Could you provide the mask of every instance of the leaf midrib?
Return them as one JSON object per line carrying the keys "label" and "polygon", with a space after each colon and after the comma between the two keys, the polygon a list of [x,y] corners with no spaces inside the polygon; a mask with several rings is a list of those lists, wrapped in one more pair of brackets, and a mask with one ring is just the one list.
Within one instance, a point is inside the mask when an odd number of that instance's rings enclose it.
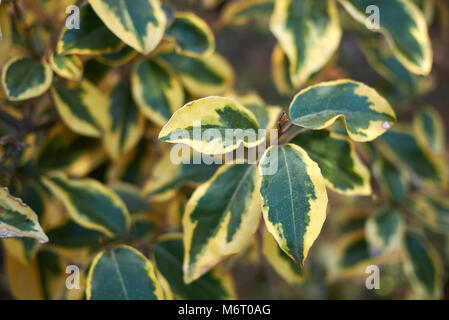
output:
{"label": "leaf midrib", "polygon": [[295,214],[294,206],[293,201],[293,192],[291,182],[291,178],[288,163],[284,148],[282,146],[281,149],[282,150],[287,174],[290,197],[291,208],[292,212],[291,217],[293,229],[294,239],[295,246],[298,243],[297,240],[296,226],[294,218]]}
{"label": "leaf midrib", "polygon": [[129,298],[127,290],[125,286],[123,278],[118,265],[116,257],[114,251],[111,251],[111,257],[113,261],[113,264],[118,276],[120,283],[122,287],[122,290],[125,296],[126,300],[129,300]]}

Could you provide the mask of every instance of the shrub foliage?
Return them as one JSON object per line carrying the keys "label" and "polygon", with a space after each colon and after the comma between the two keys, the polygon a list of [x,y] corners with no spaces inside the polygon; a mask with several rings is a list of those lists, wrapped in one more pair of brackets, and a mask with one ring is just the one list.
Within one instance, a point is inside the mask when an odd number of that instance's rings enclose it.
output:
{"label": "shrub foliage", "polygon": [[[431,74],[434,55],[429,30],[448,26],[448,6],[438,0],[251,0],[229,1],[88,0],[3,0],[0,6],[0,59],[1,69],[0,120],[0,233],[4,275],[10,291],[1,293],[20,299],[173,299],[298,298],[443,298],[446,244],[449,224],[448,180],[444,120],[438,109],[427,104],[425,98],[439,83]],[[269,42],[253,50],[258,61],[271,49],[271,60],[264,59],[255,76],[249,77],[241,59],[250,48],[233,40],[243,29],[254,42]],[[371,264],[381,269],[380,290],[365,289],[366,269]],[[228,139],[207,135],[208,129],[216,133],[277,130],[251,139],[244,135]],[[380,17],[378,28],[367,28],[368,5],[378,8]],[[348,55],[362,58],[367,75],[342,59]],[[249,161],[249,153],[257,149],[256,161]],[[257,85],[268,78],[268,91]],[[71,275],[66,266],[77,266]]]}

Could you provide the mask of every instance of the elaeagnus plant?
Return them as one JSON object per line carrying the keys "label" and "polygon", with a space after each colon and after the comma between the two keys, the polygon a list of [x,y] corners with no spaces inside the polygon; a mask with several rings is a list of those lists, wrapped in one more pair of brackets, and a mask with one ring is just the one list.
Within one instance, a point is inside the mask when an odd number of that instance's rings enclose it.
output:
{"label": "elaeagnus plant", "polygon": [[448,249],[449,212],[445,122],[449,113],[439,113],[438,100],[427,97],[442,94],[447,101],[448,83],[440,79],[445,65],[438,56],[447,56],[448,4],[438,0],[193,0],[2,0],[0,6],[0,56],[1,72],[0,113],[0,237],[3,245],[0,254],[0,298],[35,299],[142,299],[343,298],[444,299]]}

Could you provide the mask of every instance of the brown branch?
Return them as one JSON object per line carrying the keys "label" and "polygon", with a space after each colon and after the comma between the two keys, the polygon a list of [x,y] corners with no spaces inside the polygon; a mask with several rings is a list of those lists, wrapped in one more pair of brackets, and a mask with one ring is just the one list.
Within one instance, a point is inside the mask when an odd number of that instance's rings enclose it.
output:
{"label": "brown branch", "polygon": [[284,127],[282,127],[280,135],[282,136],[284,134],[293,126],[293,123],[289,121]]}
{"label": "brown branch", "polygon": [[302,132],[308,130],[308,129],[294,125],[290,125],[287,131],[286,129],[279,138],[278,143],[280,145],[288,142],[297,135]]}
{"label": "brown branch", "polygon": [[0,145],[5,146],[6,146],[5,151],[2,156],[0,160],[0,164],[2,164],[7,161],[7,160],[12,154],[15,150],[19,151],[29,146],[26,142],[22,142],[14,135],[7,135],[9,136],[4,136],[0,138]]}
{"label": "brown branch", "polygon": [[279,118],[277,123],[278,137],[278,138],[280,137],[282,133],[282,129],[285,124],[287,121],[287,117],[285,112],[282,112],[282,113]]}
{"label": "brown branch", "polygon": [[0,118],[13,127],[18,130],[22,128],[22,123],[14,117],[5,111],[0,109]]}
{"label": "brown branch", "polygon": [[282,139],[282,141],[287,142],[293,137],[297,134],[305,129],[301,127],[297,126],[294,125],[291,121],[287,119],[287,116],[285,112],[282,112],[277,124],[278,134],[278,144]]}
{"label": "brown branch", "polygon": [[33,125],[29,128],[28,133],[42,131],[48,129],[52,127],[59,122],[60,118],[57,115],[41,123]]}
{"label": "brown branch", "polygon": [[29,101],[29,103],[26,107],[24,111],[25,117],[20,121],[5,111],[0,109],[0,119],[11,125],[15,129],[15,133],[0,138],[0,145],[5,147],[4,152],[0,160],[0,164],[4,163],[10,157],[15,150],[19,151],[30,146],[25,142],[21,141],[29,134],[35,132],[41,131],[50,128],[54,125],[59,122],[59,116],[57,115],[47,120],[40,123],[35,124],[30,120],[31,114],[26,114],[32,112],[33,108],[33,102],[35,103],[37,101]]}
{"label": "brown branch", "polygon": [[11,155],[14,149],[15,148],[9,147],[5,150],[5,151],[0,160],[0,165],[7,161],[7,160]]}

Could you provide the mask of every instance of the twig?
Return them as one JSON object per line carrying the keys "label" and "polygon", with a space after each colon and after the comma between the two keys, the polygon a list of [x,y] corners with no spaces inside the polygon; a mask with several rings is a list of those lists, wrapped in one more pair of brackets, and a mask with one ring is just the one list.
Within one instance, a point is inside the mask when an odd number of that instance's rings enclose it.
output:
{"label": "twig", "polygon": [[302,132],[308,130],[308,129],[301,127],[293,125],[291,126],[289,126],[288,130],[285,131],[279,139],[278,144],[283,144],[288,142],[297,135]]}
{"label": "twig", "polygon": [[11,155],[14,149],[15,148],[9,147],[5,150],[5,151],[0,160],[0,165],[4,163]]}
{"label": "twig", "polygon": [[14,117],[12,116],[8,113],[0,109],[0,118],[16,129],[21,129],[22,125],[22,123]]}
{"label": "twig", "polygon": [[10,136],[5,136],[0,138],[0,145],[5,146],[6,146],[5,151],[0,160],[0,164],[2,164],[12,155],[13,151],[17,150],[21,150],[28,146],[29,145],[25,142],[21,142],[15,135],[8,135]]}
{"label": "twig", "polygon": [[281,131],[281,135],[282,135],[288,131],[293,125],[293,123],[292,122],[288,122],[282,129]]}
{"label": "twig", "polygon": [[296,126],[289,120],[287,120],[287,116],[285,112],[283,112],[280,117],[277,124],[278,134],[278,144],[281,144],[287,142],[292,138],[298,134],[300,132],[305,130],[307,129],[297,126]]}
{"label": "twig", "polygon": [[[5,146],[5,150],[0,160],[0,164],[4,163],[12,154],[15,150],[19,151],[29,146],[26,142],[21,142],[29,133],[45,130],[51,127],[56,124],[59,120],[59,116],[55,116],[41,123],[33,124],[29,116],[20,121],[5,111],[0,109],[0,118],[9,124],[15,129],[15,133],[10,135],[1,137],[0,140],[0,145]],[[31,112],[33,109],[31,102],[26,109],[28,111],[23,113]]]}
{"label": "twig", "polygon": [[287,121],[287,116],[285,112],[282,112],[282,113],[279,118],[277,123],[278,137],[279,138],[282,134],[282,130],[284,126]]}
{"label": "twig", "polygon": [[32,125],[30,129],[29,128],[28,133],[41,131],[44,130],[48,129],[55,125],[59,120],[59,116],[55,116],[39,124]]}

